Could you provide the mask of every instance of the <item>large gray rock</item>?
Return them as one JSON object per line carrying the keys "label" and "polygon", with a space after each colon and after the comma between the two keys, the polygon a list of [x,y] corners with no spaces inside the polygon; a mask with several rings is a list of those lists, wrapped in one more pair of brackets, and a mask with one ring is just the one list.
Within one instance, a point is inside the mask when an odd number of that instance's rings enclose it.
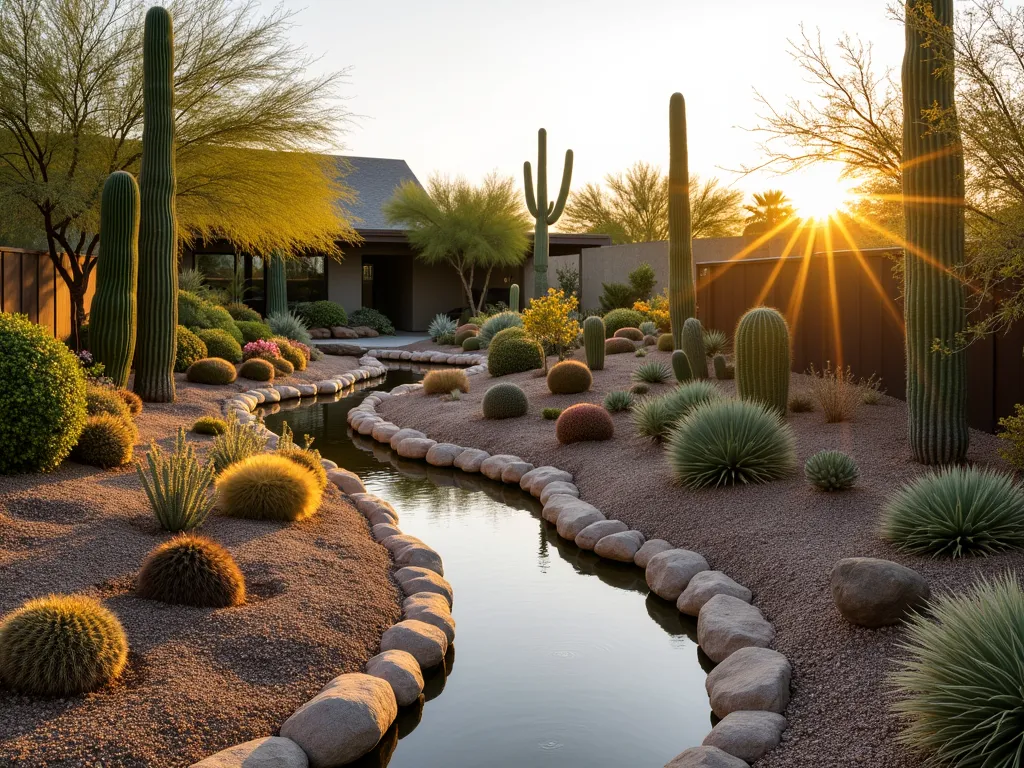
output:
{"label": "large gray rock", "polygon": [[352,500],[355,504],[358,511],[369,518],[372,512],[377,511],[384,511],[396,520],[400,517],[392,505],[385,500],[373,494],[365,493],[351,495]]}
{"label": "large gray rock", "polygon": [[501,475],[501,480],[505,483],[518,485],[523,475],[534,469],[534,465],[524,461],[513,462],[506,466]]}
{"label": "large gray rock", "polygon": [[740,649],[750,647],[768,647],[774,638],[775,630],[757,608],[732,595],[719,594],[707,601],[699,612],[697,629],[698,643],[707,656],[716,662],[721,662]]}
{"label": "large gray rock", "polygon": [[390,442],[391,449],[397,450],[402,441],[408,438],[425,438],[427,437],[423,432],[409,428],[402,428],[392,436]]}
{"label": "large gray rock", "polygon": [[568,509],[559,514],[556,528],[560,537],[573,541],[588,525],[606,518],[603,513],[593,508],[588,509],[582,506],[576,506]]}
{"label": "large gray rock", "polygon": [[570,473],[551,466],[540,466],[522,476],[520,483],[521,488],[529,492],[536,497],[539,497],[544,488],[548,483],[560,481],[572,482],[573,477]]}
{"label": "large gray rock", "polygon": [[422,567],[408,566],[396,571],[394,575],[406,595],[411,596],[422,593],[434,594],[439,595],[445,599],[450,607],[453,603],[453,591],[450,583],[434,571]]}
{"label": "large gray rock", "polygon": [[643,534],[635,530],[630,530],[613,534],[601,539],[594,548],[595,554],[607,559],[625,563],[632,563],[637,552],[644,543]]}
{"label": "large gray rock", "polygon": [[365,487],[358,475],[348,470],[340,469],[333,469],[327,472],[328,479],[345,494],[351,495],[366,492]]}
{"label": "large gray rock", "polygon": [[190,768],[307,768],[309,764],[306,754],[293,740],[281,737],[264,737],[230,747],[193,764]]}
{"label": "large gray rock", "polygon": [[759,759],[779,744],[787,723],[786,718],[777,713],[765,711],[737,711],[729,714],[717,724],[703,741],[704,745],[716,747],[732,755],[750,763]]}
{"label": "large gray rock", "polygon": [[653,539],[645,542],[637,552],[634,558],[634,562],[638,567],[646,569],[651,558],[660,553],[673,549],[673,545],[668,541],[661,539]]}
{"label": "large gray rock", "polygon": [[429,602],[415,599],[426,595],[421,593],[403,601],[403,618],[418,620],[436,627],[446,635],[449,645],[454,641],[456,625],[449,606],[441,595],[431,595],[435,599]]}
{"label": "large gray rock", "polygon": [[654,593],[664,599],[675,602],[695,574],[710,569],[706,559],[698,553],[683,549],[670,549],[654,555],[648,562],[645,573],[647,584]]}
{"label": "large gray rock", "polygon": [[424,681],[419,664],[411,654],[400,650],[390,650],[381,653],[369,659],[366,665],[366,674],[385,680],[390,684],[394,692],[396,700],[399,706],[407,706],[415,702],[423,690]]}
{"label": "large gray rock", "polygon": [[379,417],[373,418],[366,418],[361,421],[356,429],[359,434],[365,436],[371,436],[375,428],[380,424],[384,423],[384,420]]}
{"label": "large gray rock", "polygon": [[503,472],[506,467],[521,460],[518,456],[503,454],[498,454],[490,456],[481,463],[480,469],[480,473],[492,480],[500,481]]}
{"label": "large gray rock", "polygon": [[394,552],[393,556],[395,564],[400,567],[412,566],[425,568],[443,576],[444,572],[443,563],[439,553],[424,544],[413,543],[404,548]]}
{"label": "large gray rock", "polygon": [[681,612],[693,616],[698,616],[703,605],[716,595],[721,594],[731,595],[747,603],[752,602],[752,595],[749,589],[739,584],[720,571],[703,571],[693,577],[677,601],[677,609]]}
{"label": "large gray rock", "polygon": [[415,544],[426,545],[415,535],[399,533],[384,539],[380,543],[393,554],[403,549],[408,546]]}
{"label": "large gray rock", "polygon": [[713,712],[721,719],[736,711],[766,711],[783,714],[790,698],[791,667],[786,657],[774,650],[755,647],[739,649],[709,673],[705,683]]}
{"label": "large gray rock", "polygon": [[315,697],[303,705],[285,721],[280,730],[280,735],[293,741],[301,747],[308,757],[311,768],[331,768],[351,762],[370,751],[377,744],[396,718],[398,707],[392,688],[385,680],[369,675],[356,673],[343,675],[334,679]]}
{"label": "large gray rock", "polygon": [[424,459],[431,448],[436,445],[436,441],[428,438],[418,437],[410,437],[402,440],[398,445],[397,452],[400,457],[419,460]]}
{"label": "large gray rock", "polygon": [[463,447],[449,443],[437,443],[430,448],[426,455],[426,461],[433,466],[442,467],[449,467],[453,466],[455,460],[464,449]]}
{"label": "large gray rock", "polygon": [[623,532],[629,529],[623,522],[616,520],[600,520],[592,523],[582,530],[575,538],[576,545],[582,549],[587,550],[593,550],[600,540],[612,534]]}
{"label": "large gray rock", "polygon": [[557,524],[558,517],[566,510],[575,509],[582,509],[592,511],[598,511],[596,507],[573,496],[562,494],[556,494],[548,499],[542,510],[542,518],[548,522],[553,524]]}
{"label": "large gray rock", "polygon": [[570,495],[579,498],[580,494],[578,487],[574,484],[566,481],[554,481],[545,485],[539,497],[541,504],[546,504],[551,496],[558,494]]}
{"label": "large gray rock", "polygon": [[380,542],[392,536],[401,535],[401,531],[396,525],[389,523],[380,523],[372,526],[372,532],[374,539]]}
{"label": "large gray rock", "polygon": [[382,421],[374,425],[371,436],[376,442],[390,444],[391,438],[400,431],[400,427],[390,422]]}
{"label": "large gray rock", "polygon": [[667,768],[748,768],[747,763],[741,759],[735,757],[713,746],[700,746],[688,749],[678,755],[664,767]]}
{"label": "large gray rock", "polygon": [[908,614],[924,605],[930,597],[930,588],[926,580],[914,570],[894,562],[875,558],[855,557],[837,561],[830,574],[830,583],[834,601],[842,616],[849,622],[866,627],[879,627],[898,623]]}
{"label": "large gray rock", "polygon": [[463,471],[471,473],[479,472],[481,466],[484,460],[488,458],[489,454],[485,451],[471,448],[467,448],[456,457],[454,462],[454,466]]}
{"label": "large gray rock", "polygon": [[448,648],[448,641],[444,632],[437,627],[415,619],[404,619],[391,627],[383,633],[380,645],[382,651],[395,650],[405,651],[412,655],[423,669],[432,668],[442,663]]}

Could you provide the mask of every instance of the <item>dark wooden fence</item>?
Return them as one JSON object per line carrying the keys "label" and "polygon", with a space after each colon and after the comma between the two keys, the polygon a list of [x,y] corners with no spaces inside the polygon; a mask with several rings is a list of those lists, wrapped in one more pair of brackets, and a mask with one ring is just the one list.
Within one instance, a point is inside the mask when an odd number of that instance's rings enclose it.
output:
{"label": "dark wooden fence", "polygon": [[[45,326],[58,338],[62,339],[70,334],[70,297],[65,283],[57,272],[47,253],[14,248],[0,247],[0,308],[5,312],[24,313],[33,321]],[[92,280],[86,298],[87,312],[94,290],[94,282]]]}
{"label": "dark wooden fence", "polygon": [[[827,363],[850,366],[856,376],[879,375],[888,394],[903,398],[906,387],[903,313],[899,282],[893,273],[895,250],[878,250],[861,252],[840,251],[831,258],[817,253],[810,258],[766,259],[698,264],[698,314],[704,326],[732,332],[741,314],[757,304],[776,307],[786,315],[792,334],[793,371],[805,372],[812,363],[819,369]],[[986,431],[995,431],[999,417],[1012,413],[1015,404],[1024,402],[1024,323],[1005,334],[985,337],[968,348],[968,409],[971,426]]]}

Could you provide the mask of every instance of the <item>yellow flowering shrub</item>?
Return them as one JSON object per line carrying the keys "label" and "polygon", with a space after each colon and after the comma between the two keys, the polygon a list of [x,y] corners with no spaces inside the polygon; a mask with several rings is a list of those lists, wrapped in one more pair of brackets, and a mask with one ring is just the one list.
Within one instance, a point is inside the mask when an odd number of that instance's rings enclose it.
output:
{"label": "yellow flowering shrub", "polygon": [[631,309],[641,312],[657,325],[660,332],[665,333],[670,332],[671,328],[667,292],[653,296],[650,301],[636,301]]}
{"label": "yellow flowering shrub", "polygon": [[536,340],[547,350],[553,349],[557,351],[559,359],[563,359],[565,349],[575,343],[581,331],[580,323],[570,315],[579,307],[576,297],[572,295],[566,296],[563,290],[549,288],[546,296],[531,300],[530,305],[522,312],[523,326],[527,334]]}

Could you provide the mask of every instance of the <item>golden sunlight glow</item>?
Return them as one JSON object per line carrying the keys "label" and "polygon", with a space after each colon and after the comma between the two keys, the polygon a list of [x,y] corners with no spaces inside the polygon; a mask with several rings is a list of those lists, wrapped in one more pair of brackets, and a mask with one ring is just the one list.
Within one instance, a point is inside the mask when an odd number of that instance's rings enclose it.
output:
{"label": "golden sunlight glow", "polygon": [[857,197],[852,191],[852,182],[838,177],[837,170],[830,167],[810,167],[785,178],[784,183],[779,185],[791,200],[798,216],[807,219],[822,221],[827,219],[838,211],[843,210]]}

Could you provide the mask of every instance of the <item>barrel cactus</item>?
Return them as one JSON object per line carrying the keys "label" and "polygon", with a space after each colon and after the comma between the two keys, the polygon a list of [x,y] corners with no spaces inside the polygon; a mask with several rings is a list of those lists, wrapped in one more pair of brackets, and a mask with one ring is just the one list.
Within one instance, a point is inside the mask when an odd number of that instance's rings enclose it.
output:
{"label": "barrel cactus", "polygon": [[614,423],[609,413],[601,406],[590,403],[579,403],[563,410],[556,420],[556,437],[559,443],[564,445],[577,442],[600,441],[611,439],[614,435]]}
{"label": "barrel cactus", "polygon": [[105,366],[105,373],[119,387],[126,386],[130,372],[136,337],[136,295],[138,275],[138,248],[140,205],[139,188],[131,174],[117,170],[107,178],[102,191],[100,215],[100,240],[95,293],[90,314],[90,350],[96,360]]}
{"label": "barrel cactus", "polygon": [[510,286],[509,299],[509,307],[512,312],[520,312],[520,288],[518,284],[513,284]]}
{"label": "barrel cactus", "polygon": [[682,344],[681,349],[686,353],[693,376],[698,379],[707,378],[708,373],[707,368],[706,349],[703,329],[699,320],[694,317],[689,317],[684,321],[682,331]]}
{"label": "barrel cactus", "polygon": [[592,370],[603,370],[605,360],[605,328],[603,320],[595,315],[585,319],[583,326],[583,336],[585,353],[588,367]]}
{"label": "barrel cactus", "polygon": [[669,307],[672,331],[676,349],[683,349],[683,327],[686,320],[696,316],[696,300],[691,235],[691,215],[688,190],[689,186],[687,137],[685,102],[681,93],[674,93],[670,99],[669,119],[670,123],[669,195],[668,206],[669,230]]}
{"label": "barrel cactus", "polygon": [[735,336],[735,376],[739,396],[743,399],[761,402],[784,416],[787,409],[791,365],[789,331],[785,318],[775,308],[759,307],[750,310],[743,315],[738,324]]}
{"label": "barrel cactus", "polygon": [[547,375],[547,384],[550,391],[554,394],[575,394],[584,392],[590,389],[593,381],[590,369],[581,362],[573,360],[564,360],[552,366]]}
{"label": "barrel cactus", "polygon": [[511,383],[500,383],[491,387],[485,392],[482,402],[482,411],[485,419],[502,419],[519,417],[525,415],[528,409],[528,400],[524,391],[516,385]]}
{"label": "barrel cactus", "polygon": [[678,382],[683,383],[690,382],[693,378],[693,373],[689,362],[688,355],[682,350],[676,350],[672,353],[671,360],[674,376]]}
{"label": "barrel cactus", "polygon": [[155,548],[147,557],[139,573],[136,592],[139,597],[165,603],[215,608],[223,608],[244,603],[246,595],[245,580],[233,557],[225,548],[208,538],[193,534],[181,534]]}
{"label": "barrel cactus", "polygon": [[174,91],[174,51],[172,21],[167,9],[155,5],[146,13],[143,46],[143,125],[140,172],[140,205],[138,291],[138,323],[135,363],[134,390],[145,402],[172,402],[175,396],[173,371],[175,366],[177,317],[177,244]]}

